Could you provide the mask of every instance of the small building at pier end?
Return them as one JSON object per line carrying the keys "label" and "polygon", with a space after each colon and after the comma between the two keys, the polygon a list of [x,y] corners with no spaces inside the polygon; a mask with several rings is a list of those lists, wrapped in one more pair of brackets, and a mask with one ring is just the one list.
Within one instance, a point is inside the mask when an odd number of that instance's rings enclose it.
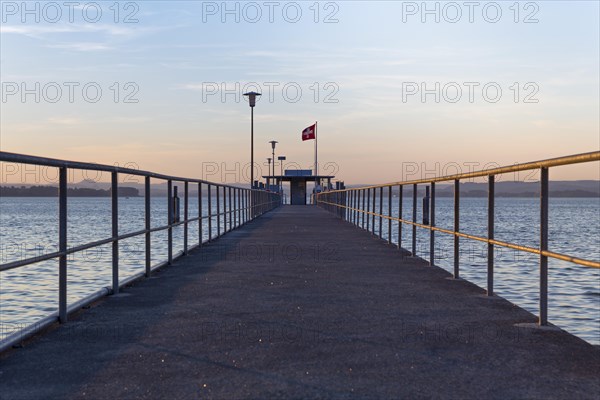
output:
{"label": "small building at pier end", "polygon": [[289,182],[290,188],[290,205],[307,205],[307,186],[308,182],[314,182],[316,191],[320,193],[322,184],[327,188],[331,188],[331,180],[335,178],[335,176],[329,175],[314,175],[312,170],[294,169],[285,170],[283,175],[266,175],[262,177],[267,181],[267,187],[271,187],[269,183],[273,186],[277,187],[281,189],[284,182]]}

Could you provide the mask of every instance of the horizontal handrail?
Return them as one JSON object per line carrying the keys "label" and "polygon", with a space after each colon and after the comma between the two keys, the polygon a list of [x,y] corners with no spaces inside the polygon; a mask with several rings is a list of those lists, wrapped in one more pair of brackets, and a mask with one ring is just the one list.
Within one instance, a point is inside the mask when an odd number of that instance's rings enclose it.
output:
{"label": "horizontal handrail", "polygon": [[[173,231],[175,227],[183,226],[183,249],[180,255],[187,255],[190,250],[213,240],[278,207],[281,203],[281,194],[258,189],[250,189],[198,179],[186,178],[133,169],[107,165],[54,159],[6,152],[0,152],[0,162],[10,162],[59,168],[58,196],[59,206],[59,220],[58,251],[6,263],[0,265],[0,272],[6,271],[52,259],[58,258],[59,296],[57,318],[62,323],[66,322],[70,309],[67,303],[67,256],[95,247],[112,244],[112,279],[111,294],[117,294],[124,281],[119,279],[119,241],[145,235],[145,277],[149,276],[153,269],[151,262],[151,234],[160,231],[168,231],[167,247],[168,257],[162,265],[170,265],[180,254],[173,254]],[[107,238],[69,247],[67,239],[67,172],[71,169],[89,170],[111,172],[111,195],[112,235]],[[144,206],[145,210],[145,228],[131,232],[119,233],[119,209],[118,174],[145,176]],[[167,224],[159,227],[151,227],[151,179],[167,180]],[[189,183],[197,184],[198,192],[198,215],[190,218],[189,211]],[[188,232],[189,224],[198,221],[198,244],[188,247]],[[173,182],[182,182],[184,187],[181,199],[183,203],[182,217],[178,221],[180,200],[173,192]],[[208,221],[208,240],[204,242],[203,221]],[[23,332],[37,332],[40,328],[27,327]],[[0,349],[10,345],[6,340],[0,340]],[[203,210],[203,195],[206,195],[207,210]],[[47,317],[46,322],[53,320]],[[22,338],[19,334],[13,337]]]}
{"label": "horizontal handrail", "polygon": [[419,184],[443,182],[468,179],[493,175],[499,175],[507,173],[519,172],[543,168],[546,168],[584,163],[596,161],[600,161],[600,151],[595,151],[586,153],[555,158],[500,167],[495,168],[439,177],[388,183],[336,190],[329,191],[326,193],[339,192],[344,192],[361,189],[371,189],[383,187],[404,185],[403,186]]}
{"label": "horizontal handrail", "polygon": [[[600,161],[600,151],[585,153],[471,172],[424,179],[412,180],[321,192],[314,196],[317,205],[322,207],[357,226],[383,238],[383,220],[387,221],[388,243],[392,243],[392,221],[398,222],[398,248],[402,248],[402,225],[412,226],[412,255],[416,256],[417,228],[430,230],[429,257],[429,264],[433,266],[435,258],[435,231],[454,236],[454,278],[459,278],[460,264],[459,237],[481,242],[487,244],[487,293],[491,297],[494,293],[494,246],[504,247],[540,256],[539,315],[539,325],[547,325],[548,291],[548,257],[588,267],[600,269],[600,262],[551,251],[548,247],[549,193],[549,168],[554,167]],[[495,191],[495,175],[530,170],[540,169],[540,220],[539,224],[540,240],[538,248],[495,239],[494,235]],[[488,180],[488,233],[486,237],[461,232],[460,225],[460,180],[487,176]],[[438,228],[435,223],[436,182],[454,181],[454,229]],[[417,222],[417,187],[424,184],[431,188],[431,197],[425,196],[430,205],[424,202],[423,211],[430,219],[421,223]],[[412,220],[402,219],[403,187],[412,187]],[[396,186],[399,192],[397,216],[392,215],[392,190]],[[384,189],[387,189],[387,216],[383,212]],[[375,217],[379,219],[378,234],[376,230]]]}
{"label": "horizontal handrail", "polygon": [[[5,152],[0,152],[0,161],[44,166],[50,167],[98,171],[131,175],[141,176],[164,180],[169,180],[179,182],[200,183],[223,187],[239,189],[239,186],[220,184],[200,179],[188,178],[161,174],[148,171],[109,165],[83,162],[63,160],[36,156]],[[257,191],[261,191],[258,189],[251,189]]]}
{"label": "horizontal handrail", "polygon": [[[600,268],[600,262],[578,258],[555,252],[545,250],[545,251],[535,248],[483,237],[443,228],[419,223],[404,219],[357,209],[350,207],[338,206],[348,210],[362,212],[366,214],[378,217],[382,217],[383,219],[395,221],[410,225],[416,226],[420,228],[432,230],[460,237],[474,240],[486,243],[540,255],[544,255],[553,258],[574,263],[580,265],[595,268]],[[337,206],[337,204],[323,201],[320,203]]]}

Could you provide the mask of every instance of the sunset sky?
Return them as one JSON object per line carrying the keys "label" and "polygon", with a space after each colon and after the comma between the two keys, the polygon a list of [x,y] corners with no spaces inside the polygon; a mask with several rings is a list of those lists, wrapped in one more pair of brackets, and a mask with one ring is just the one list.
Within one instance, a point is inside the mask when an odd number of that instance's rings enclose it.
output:
{"label": "sunset sky", "polygon": [[[455,173],[457,169],[509,164],[598,150],[600,146],[599,55],[599,2],[481,2],[471,10],[462,3],[429,2],[424,13],[422,2],[238,2],[154,1],[120,2],[118,8],[111,2],[99,2],[101,13],[87,2],[71,9],[32,1],[26,14],[21,2],[2,2],[0,79],[2,83],[0,147],[3,151],[120,165],[188,177],[204,177],[208,164],[236,171],[249,162],[250,110],[241,93],[246,89],[259,89],[263,94],[255,109],[255,161],[263,164],[270,155],[269,139],[279,141],[276,155],[285,154],[288,161],[307,169],[313,166],[313,141],[301,142],[301,130],[318,120],[320,171],[334,173],[348,184],[399,181],[416,165],[424,172]],[[583,166],[552,169],[551,179],[599,179],[598,162]],[[227,182],[244,181],[244,177],[227,174]]]}

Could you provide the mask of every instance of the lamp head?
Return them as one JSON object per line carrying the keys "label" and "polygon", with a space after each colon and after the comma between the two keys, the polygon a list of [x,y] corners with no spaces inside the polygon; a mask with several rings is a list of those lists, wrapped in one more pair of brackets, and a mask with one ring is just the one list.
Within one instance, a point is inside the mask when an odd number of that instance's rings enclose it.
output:
{"label": "lamp head", "polygon": [[261,96],[261,94],[253,91],[251,92],[245,93],[244,96],[247,96],[249,100],[249,103],[250,107],[255,107],[256,102],[256,98],[257,96]]}
{"label": "lamp head", "polygon": [[268,143],[271,143],[273,151],[275,149],[276,145],[278,142],[274,140],[273,140]]}

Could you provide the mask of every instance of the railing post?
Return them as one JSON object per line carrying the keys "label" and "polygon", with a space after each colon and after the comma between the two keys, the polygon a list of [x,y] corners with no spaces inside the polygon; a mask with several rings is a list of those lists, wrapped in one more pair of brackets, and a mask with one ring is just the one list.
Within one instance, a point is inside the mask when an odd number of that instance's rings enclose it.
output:
{"label": "railing post", "polygon": [[187,255],[188,253],[188,223],[189,201],[189,186],[188,181],[185,181],[184,184],[184,245],[183,254]]}
{"label": "railing post", "polygon": [[228,189],[228,193],[229,213],[229,219],[228,217],[229,223],[229,231],[230,231],[234,228],[233,219],[235,217],[235,213],[233,212],[232,205],[232,189],[230,186]]}
{"label": "railing post", "polygon": [[347,220],[347,214],[348,208],[347,210],[348,203],[347,205],[348,198],[347,200],[346,192],[340,192],[340,199],[342,207],[341,209],[342,213],[342,218],[345,220]]}
{"label": "railing post", "polygon": [[392,214],[392,186],[388,186],[388,243],[391,244],[392,242],[392,218],[391,220]]}
{"label": "railing post", "polygon": [[[495,192],[495,178],[493,174],[488,177],[488,239],[493,241],[494,237]],[[487,296],[494,296],[494,245],[488,242],[487,249]]]}
{"label": "railing post", "polygon": [[[460,182],[458,179],[454,181],[454,232],[458,234],[460,227]],[[460,245],[459,236],[454,235],[454,278],[457,279],[459,278],[460,249]]]}
{"label": "railing post", "polygon": [[343,197],[345,202],[346,208],[345,207],[346,215],[346,221],[352,223],[353,219],[353,192],[346,189],[343,190],[345,190],[342,194]]}
{"label": "railing post", "polygon": [[349,208],[348,199],[348,198],[345,191],[340,193],[342,205],[345,206],[342,208],[343,212],[343,219],[347,221],[348,221],[349,217],[349,211],[348,206]]}
{"label": "railing post", "polygon": [[345,208],[345,217],[346,221],[351,221],[352,216],[350,206],[351,208],[351,199],[349,196],[349,192],[345,190],[342,194],[343,200],[344,198]]}
{"label": "railing post", "polygon": [[373,188],[372,215],[371,214],[372,218],[372,234],[375,235],[375,220],[376,202],[376,190],[377,189]]}
{"label": "railing post", "polygon": [[[549,208],[549,171],[547,167],[542,167],[540,173],[540,251],[542,252],[548,250],[548,230]],[[548,258],[546,255],[540,254],[540,297],[539,326],[545,326],[548,324]]]}
{"label": "railing post", "polygon": [[[430,226],[431,228],[435,227],[435,182],[431,182],[431,187],[430,210]],[[431,267],[435,265],[435,230],[430,229],[430,259],[429,263]]]}
{"label": "railing post", "polygon": [[236,228],[241,225],[241,217],[240,212],[241,208],[240,197],[240,190],[241,189],[237,188],[234,190],[235,194],[235,202],[237,205],[235,213],[235,226]]}
{"label": "railing post", "polygon": [[365,193],[365,189],[363,189],[361,190],[362,194],[362,205],[361,209],[362,229],[365,229],[365,220],[366,212],[365,214],[366,209],[365,204],[366,197]]}
{"label": "railing post", "polygon": [[358,204],[357,191],[353,190],[350,190],[349,193],[351,197],[352,206],[351,215],[351,222],[355,225],[357,225],[357,212]]}
{"label": "railing post", "polygon": [[352,190],[353,202],[353,221],[354,225],[358,225],[357,222],[358,222],[357,218],[358,214],[358,205],[359,200],[358,191],[356,190]]}
{"label": "railing post", "polygon": [[228,219],[227,198],[227,189],[224,185],[222,188],[223,196],[223,234],[224,234],[228,231],[227,226]]}
{"label": "railing post", "polygon": [[[399,189],[398,210],[398,216],[399,220],[403,220],[403,186],[399,184]],[[402,249],[402,227],[403,223],[400,221],[398,221],[398,249]]]}
{"label": "railing post", "polygon": [[242,199],[241,192],[242,194],[242,189],[238,188],[236,191],[237,201],[237,227],[241,226],[242,224]]}
{"label": "railing post", "polygon": [[212,201],[211,184],[207,184],[207,191],[208,211],[208,242],[212,241]]}
{"label": "railing post", "polygon": [[174,208],[172,194],[173,189],[172,188],[172,180],[168,179],[168,188],[167,192],[168,202],[168,230],[167,228],[168,234],[168,265],[172,265],[173,251],[173,231],[172,226],[174,218]]}
{"label": "railing post", "polygon": [[379,189],[379,230],[379,237],[382,238],[382,234],[383,230],[382,231],[383,219],[383,187],[382,185]]}
{"label": "railing post", "polygon": [[234,204],[235,224],[235,228],[241,226],[241,190],[240,188],[236,188],[235,190],[234,188]]}
{"label": "railing post", "polygon": [[246,223],[247,221],[248,214],[247,197],[247,189],[241,189],[241,193],[242,193],[241,197],[242,205],[242,225]]}
{"label": "railing post", "polygon": [[248,222],[249,218],[250,209],[249,208],[249,190],[245,189],[243,189],[243,194],[244,214],[244,218],[243,220],[244,224]]}
{"label": "railing post", "polygon": [[[416,223],[417,219],[417,184],[413,184],[413,202],[412,217],[413,223]],[[417,229],[416,225],[412,225],[412,257],[416,256],[417,230]]]}
{"label": "railing post", "polygon": [[348,208],[347,211],[347,221],[353,224],[354,222],[354,211],[355,205],[354,192],[348,189],[345,193],[346,200]]}
{"label": "railing post", "polygon": [[345,200],[346,207],[345,211],[346,221],[352,221],[352,209],[351,211],[352,205],[352,199],[351,194],[350,192],[350,196],[348,196],[349,192],[345,191],[343,194],[343,196]]}
{"label": "railing post", "polygon": [[59,301],[58,305],[59,313],[59,320],[62,324],[67,322],[67,254],[66,256],[67,247],[67,168],[61,167],[59,170],[59,251],[61,254],[59,258]]}
{"label": "railing post", "polygon": [[199,242],[198,244],[200,248],[202,246],[203,238],[203,208],[202,201],[203,197],[202,194],[202,184],[200,181],[198,184],[198,218],[199,216],[198,223],[198,227]]}
{"label": "railing post", "polygon": [[346,219],[347,221],[352,223],[353,219],[353,203],[352,205],[353,199],[353,193],[350,191],[346,190],[343,194],[347,208],[346,209]]}
{"label": "railing post", "polygon": [[358,227],[359,225],[359,215],[358,211],[360,207],[360,192],[357,190],[353,190],[351,191],[353,200],[352,201],[354,210],[352,210],[352,223]]}
{"label": "railing post", "polygon": [[146,175],[145,180],[145,227],[146,231],[145,236],[145,276],[150,278],[151,272],[151,234],[149,231],[151,228],[151,192],[150,177]]}
{"label": "railing post", "polygon": [[221,236],[221,232],[220,221],[221,220],[220,213],[220,190],[219,186],[215,186],[216,194],[216,201],[217,211],[216,209],[217,215],[217,238]]}
{"label": "railing post", "polygon": [[119,242],[117,239],[119,234],[118,227],[118,172],[111,172],[111,193],[112,205],[111,209],[112,217],[112,240],[113,238],[112,247],[112,286],[113,294],[117,294],[119,291]]}
{"label": "railing post", "polygon": [[[370,191],[372,190],[368,189],[365,189],[366,192],[367,206],[365,211],[370,211],[371,196]],[[370,219],[371,221],[370,215],[365,212],[366,222],[366,229],[369,233],[370,231]]]}

